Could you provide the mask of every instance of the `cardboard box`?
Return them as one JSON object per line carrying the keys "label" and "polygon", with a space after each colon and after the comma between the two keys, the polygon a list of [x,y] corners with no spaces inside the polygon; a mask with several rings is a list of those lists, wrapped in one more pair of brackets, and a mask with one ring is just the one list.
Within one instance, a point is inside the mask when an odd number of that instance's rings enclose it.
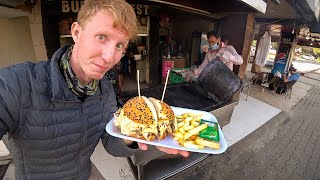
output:
{"label": "cardboard box", "polygon": [[174,68],[185,68],[186,67],[186,63],[184,58],[179,59],[177,58],[172,60],[174,60]]}

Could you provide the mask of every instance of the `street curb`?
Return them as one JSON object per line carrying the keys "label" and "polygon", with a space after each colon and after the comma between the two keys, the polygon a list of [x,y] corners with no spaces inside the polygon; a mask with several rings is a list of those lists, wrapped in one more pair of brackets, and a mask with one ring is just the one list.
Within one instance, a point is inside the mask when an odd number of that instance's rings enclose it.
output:
{"label": "street curb", "polygon": [[[243,164],[247,164],[250,159],[252,155],[258,152],[274,139],[274,138],[281,129],[289,120],[289,115],[286,111],[282,111],[263,125],[247,136],[233,145],[228,148],[226,152],[220,155],[214,155],[208,158],[194,166],[184,171],[177,175],[170,178],[171,179],[184,179],[192,177],[197,177],[197,179],[201,179],[201,175],[203,179],[224,179],[225,175],[236,174],[230,172],[235,172],[236,169],[241,167]],[[243,173],[243,177],[237,177],[237,179],[245,179],[245,175]],[[210,176],[205,176],[206,172],[210,172]]]}

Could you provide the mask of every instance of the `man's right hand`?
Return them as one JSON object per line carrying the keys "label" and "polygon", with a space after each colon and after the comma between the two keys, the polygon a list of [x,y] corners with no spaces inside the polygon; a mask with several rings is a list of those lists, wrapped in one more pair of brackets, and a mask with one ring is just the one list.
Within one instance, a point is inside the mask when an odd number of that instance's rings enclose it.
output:
{"label": "man's right hand", "polygon": [[[190,153],[187,151],[178,150],[169,148],[162,147],[156,146],[159,150],[168,154],[179,154],[185,157],[188,157]],[[147,150],[148,148],[148,146],[146,144],[142,143],[138,143],[140,149],[143,150]]]}
{"label": "man's right hand", "polygon": [[193,72],[195,76],[199,76],[200,72],[198,69],[194,69]]}

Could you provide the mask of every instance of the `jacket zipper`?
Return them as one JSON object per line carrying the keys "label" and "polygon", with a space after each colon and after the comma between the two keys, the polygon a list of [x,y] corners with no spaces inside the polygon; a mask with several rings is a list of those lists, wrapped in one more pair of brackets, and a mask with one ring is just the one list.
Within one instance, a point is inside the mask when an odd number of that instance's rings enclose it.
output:
{"label": "jacket zipper", "polygon": [[80,145],[78,159],[79,164],[78,169],[79,175],[81,172],[81,165],[80,160],[82,155],[81,155],[84,142],[83,137],[84,139],[84,123],[83,116],[84,112],[83,103],[81,105],[81,113],[80,118],[81,124],[80,139]]}

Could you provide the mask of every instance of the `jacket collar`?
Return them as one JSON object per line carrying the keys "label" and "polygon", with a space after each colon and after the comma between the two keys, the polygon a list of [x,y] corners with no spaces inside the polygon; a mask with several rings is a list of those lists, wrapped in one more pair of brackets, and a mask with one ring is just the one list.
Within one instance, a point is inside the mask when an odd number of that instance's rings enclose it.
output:
{"label": "jacket collar", "polygon": [[[60,60],[62,56],[70,45],[68,45],[57,50],[49,61],[50,85],[50,96],[51,100],[56,101],[64,101],[81,102],[75,94],[70,90],[64,77],[60,69],[59,64]],[[99,86],[97,90],[94,95],[87,97],[86,100],[88,99],[92,99],[99,98],[103,96],[107,95],[113,90],[109,80],[105,77],[99,81]]]}

